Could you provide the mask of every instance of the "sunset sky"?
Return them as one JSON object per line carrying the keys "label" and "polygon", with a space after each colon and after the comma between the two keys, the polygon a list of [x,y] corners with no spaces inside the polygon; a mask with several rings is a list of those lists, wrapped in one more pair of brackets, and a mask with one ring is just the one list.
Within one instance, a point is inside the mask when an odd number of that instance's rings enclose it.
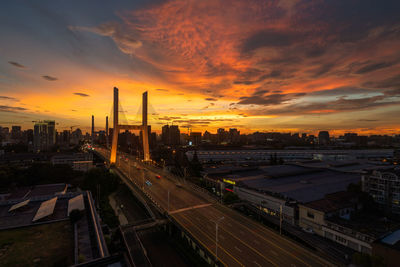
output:
{"label": "sunset sky", "polygon": [[150,114],[149,122],[156,131],[166,123],[189,126],[195,131],[214,131],[218,128],[238,128],[241,132],[271,131],[315,133],[323,129],[335,134],[352,131],[362,134],[400,134],[400,1],[340,0],[322,1],[297,0],[257,1],[222,0],[122,1],[27,1],[11,0],[0,3],[0,126],[22,125],[24,129],[33,127],[32,120],[55,119],[61,132],[72,125],[88,131],[93,113],[97,129],[104,128],[106,115],[111,115],[113,87],[119,87],[121,104],[126,116],[123,122],[139,124],[141,92],[149,91]]}

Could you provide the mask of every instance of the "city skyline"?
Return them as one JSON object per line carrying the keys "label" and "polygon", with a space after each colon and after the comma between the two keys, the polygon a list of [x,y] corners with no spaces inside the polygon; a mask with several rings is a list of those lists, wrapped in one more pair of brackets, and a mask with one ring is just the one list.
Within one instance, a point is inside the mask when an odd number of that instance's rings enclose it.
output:
{"label": "city skyline", "polygon": [[53,119],[60,123],[56,128],[63,130],[75,124],[85,132],[90,130],[90,116],[94,114],[96,129],[105,127],[105,117],[110,115],[112,104],[112,88],[116,85],[121,91],[121,101],[129,124],[140,120],[139,111],[142,91],[149,91],[149,123],[155,131],[160,132],[161,126],[168,123],[181,126],[188,125],[196,132],[206,128],[215,133],[218,128],[237,128],[243,133],[269,131],[316,134],[323,129],[336,136],[349,132],[356,132],[361,135],[378,134],[398,134],[400,127],[397,117],[399,113],[399,52],[395,50],[400,41],[400,28],[396,12],[400,4],[394,0],[379,4],[372,1],[333,2],[284,1],[239,1],[228,5],[223,1],[157,1],[153,3],[121,1],[111,4],[106,2],[93,8],[93,2],[81,3],[77,6],[55,1],[21,5],[18,1],[6,3],[0,12],[1,34],[5,37],[0,52],[0,126],[21,125],[24,129],[33,127],[32,120]]}

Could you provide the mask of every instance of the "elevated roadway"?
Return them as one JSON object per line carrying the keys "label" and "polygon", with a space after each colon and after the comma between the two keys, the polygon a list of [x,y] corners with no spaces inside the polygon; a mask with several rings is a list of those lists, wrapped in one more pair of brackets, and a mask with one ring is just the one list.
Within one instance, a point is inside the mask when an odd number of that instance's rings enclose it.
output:
{"label": "elevated roadway", "polygon": [[[209,253],[215,257],[216,245],[216,231],[215,222],[223,217],[219,224],[218,231],[218,259],[224,266],[288,266],[292,267],[301,266],[335,266],[313,252],[270,230],[229,208],[220,204],[205,194],[194,190],[189,186],[163,174],[162,170],[148,166],[130,156],[120,153],[117,158],[116,167],[127,176],[129,180],[143,190],[148,197],[162,210],[168,212],[170,217],[186,230],[204,247],[208,249]],[[106,159],[109,158],[109,150],[97,147],[96,151]],[[161,178],[157,178],[159,174]]]}

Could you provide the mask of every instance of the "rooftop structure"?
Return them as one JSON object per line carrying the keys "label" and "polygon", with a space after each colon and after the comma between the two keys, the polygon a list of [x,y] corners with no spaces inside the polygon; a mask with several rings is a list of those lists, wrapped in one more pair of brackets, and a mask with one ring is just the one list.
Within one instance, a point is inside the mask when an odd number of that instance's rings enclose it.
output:
{"label": "rooftop structure", "polygon": [[[361,178],[359,174],[347,173],[324,169],[309,168],[292,165],[280,165],[278,166],[265,167],[255,173],[243,173],[239,175],[238,180],[241,181],[241,185],[245,187],[251,188],[257,191],[262,191],[281,195],[283,197],[295,200],[303,203],[321,199],[327,194],[346,190],[350,183],[358,183]],[[235,179],[233,177],[228,178]]]}
{"label": "rooftop structure", "polygon": [[385,168],[378,169],[371,172],[362,176],[362,187],[363,191],[369,193],[373,197],[375,201],[394,213],[400,214],[400,168],[396,167],[391,169]]}
{"label": "rooftop structure", "polygon": [[57,200],[58,197],[55,197],[51,199],[43,202],[42,202],[37,212],[32,221],[34,222],[50,215],[53,213]]}
{"label": "rooftop structure", "polygon": [[83,195],[81,194],[73,198],[69,199],[68,204],[68,217],[72,211],[75,210],[79,210],[81,211],[85,209]]}
{"label": "rooftop structure", "polygon": [[[394,149],[381,149],[359,150],[248,150],[242,149],[244,150],[196,150],[200,162],[204,163],[211,162],[240,162],[269,161],[271,156],[275,156],[279,159],[282,159],[286,162],[290,162],[319,159],[329,159],[333,161],[351,160],[370,159],[378,159],[393,158],[394,153]],[[189,160],[193,158],[194,150],[186,152]]]}

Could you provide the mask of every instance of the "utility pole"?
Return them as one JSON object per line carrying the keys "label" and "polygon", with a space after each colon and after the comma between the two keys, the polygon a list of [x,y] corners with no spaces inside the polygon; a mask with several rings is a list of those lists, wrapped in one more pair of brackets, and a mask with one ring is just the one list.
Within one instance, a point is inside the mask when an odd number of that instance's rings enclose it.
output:
{"label": "utility pole", "polygon": [[144,176],[145,178],[144,170],[143,168],[142,172],[143,186],[143,191],[145,188],[145,179]]}
{"label": "utility pole", "polygon": [[280,204],[280,235],[282,235],[282,204]]}
{"label": "utility pole", "polygon": [[170,207],[169,209],[170,203],[170,190],[168,190],[168,203],[167,210],[169,214]]}
{"label": "utility pole", "polygon": [[220,197],[221,205],[223,202],[223,196],[222,187],[222,183],[223,182],[219,181],[220,187]]}
{"label": "utility pole", "polygon": [[216,243],[215,254],[216,258],[215,261],[217,264],[218,260],[218,229],[219,223],[225,218],[223,217],[219,218],[219,219],[215,221],[216,227]]}

